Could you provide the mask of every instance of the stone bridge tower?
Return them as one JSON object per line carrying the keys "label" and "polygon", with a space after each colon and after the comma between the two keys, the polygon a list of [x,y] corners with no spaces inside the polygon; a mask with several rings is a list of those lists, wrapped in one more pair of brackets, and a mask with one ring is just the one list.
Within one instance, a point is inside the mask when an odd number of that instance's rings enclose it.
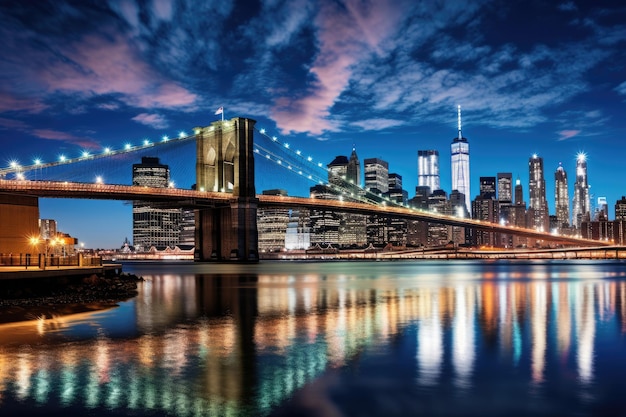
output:
{"label": "stone bridge tower", "polygon": [[196,261],[225,261],[258,262],[257,202],[255,188],[253,144],[253,135],[255,120],[237,117],[230,120],[213,122],[210,126],[195,128],[196,144],[196,190],[223,192],[232,193],[232,198],[228,205],[196,210]]}

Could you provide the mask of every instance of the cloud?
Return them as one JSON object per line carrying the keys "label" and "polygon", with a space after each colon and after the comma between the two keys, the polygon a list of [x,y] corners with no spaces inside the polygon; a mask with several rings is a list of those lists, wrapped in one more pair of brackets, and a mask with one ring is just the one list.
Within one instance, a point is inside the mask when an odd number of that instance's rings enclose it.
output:
{"label": "cloud", "polygon": [[596,109],[592,110],[580,109],[563,112],[555,117],[554,121],[563,128],[559,131],[559,141],[565,140],[573,137],[586,138],[594,136],[603,135],[610,123],[610,118],[601,111]]}
{"label": "cloud", "polygon": [[364,130],[382,130],[393,127],[401,126],[407,123],[403,120],[388,119],[382,118],[378,118],[376,119],[370,119],[353,122],[350,124],[361,128]]}
{"label": "cloud", "polygon": [[626,95],[626,81],[624,82],[623,82],[615,88],[615,91],[622,95]]}
{"label": "cloud", "polygon": [[49,107],[38,98],[18,97],[8,92],[0,92],[0,113],[16,111],[25,111],[31,113],[39,113]]}
{"label": "cloud", "polygon": [[79,136],[72,134],[51,129],[34,128],[28,124],[20,120],[18,120],[0,117],[0,129],[4,128],[4,129],[27,133],[28,134],[42,139],[62,141],[71,144],[79,146],[83,148],[91,149],[100,147],[99,143],[91,138],[84,136]]}
{"label": "cloud", "polygon": [[577,11],[578,9],[576,5],[571,1],[563,3],[562,3],[558,5],[558,9],[562,11]]}
{"label": "cloud", "polygon": [[77,136],[68,133],[50,129],[33,129],[29,132],[37,137],[44,139],[51,140],[57,140],[62,141],[76,145],[81,147],[90,149],[94,148],[98,148],[100,145],[92,139],[87,137]]}
{"label": "cloud", "polygon": [[19,120],[17,120],[5,118],[0,117],[0,127],[7,128],[7,129],[24,130],[28,128],[27,124]]}
{"label": "cloud", "polygon": [[330,1],[322,2],[315,23],[319,47],[319,51],[309,71],[310,80],[307,91],[293,97],[282,96],[277,98],[271,114],[280,129],[284,132],[308,132],[315,135],[327,131],[337,130],[337,126],[329,119],[331,107],[348,85],[353,73],[353,67],[360,61],[373,54],[382,52],[381,43],[395,31],[400,20],[402,7],[392,2],[364,2],[356,0],[347,0],[344,8]]}
{"label": "cloud", "polygon": [[[105,96],[119,103],[138,108],[172,109],[190,111],[196,108],[197,96],[180,82],[164,73],[150,61],[152,52],[122,29],[120,23],[113,14],[91,7],[74,8],[66,3],[60,2],[48,10],[29,13],[28,7],[19,7],[2,12],[4,25],[0,28],[0,35],[7,40],[1,47],[4,61],[0,69],[0,77],[3,81],[3,92],[0,96],[0,111],[21,110],[33,113],[40,112],[56,102],[62,111],[67,111],[63,106],[79,109],[87,104],[98,107],[103,104],[85,103],[93,99]],[[125,20],[135,25],[140,25],[141,10],[132,0],[114,3]],[[155,1],[151,4],[153,17],[162,22],[174,15],[168,2]],[[97,15],[98,30],[83,23],[95,20]],[[85,107],[81,112],[89,111],[90,107]],[[71,28],[61,32],[58,28]],[[27,18],[33,24],[26,25]]]}
{"label": "cloud", "polygon": [[169,126],[169,124],[163,116],[156,114],[141,113],[131,119],[137,122],[151,127],[155,129],[163,129]]}
{"label": "cloud", "polygon": [[579,130],[563,130],[559,132],[558,131],[559,137],[558,141],[563,141],[574,137],[579,135],[582,132]]}
{"label": "cloud", "polygon": [[158,17],[161,20],[166,21],[170,21],[173,17],[173,2],[170,0],[152,0],[152,8],[154,15]]}
{"label": "cloud", "polygon": [[[384,111],[393,119],[408,113],[411,119],[417,122],[427,116],[430,121],[455,124],[454,109],[458,103],[471,114],[470,123],[487,125],[492,127],[525,129],[550,120],[549,111],[556,106],[568,102],[591,88],[586,73],[612,54],[611,50],[597,47],[597,38],[574,44],[560,44],[554,47],[540,44],[525,50],[513,44],[495,46],[482,44],[485,40],[480,36],[457,38],[446,35],[445,28],[437,29],[425,22],[424,26],[425,40],[422,33],[412,28],[385,42],[395,48],[391,61],[373,60],[361,63],[355,69],[350,96],[341,96],[347,101],[357,103],[367,100],[372,103],[370,109],[357,108],[359,118],[366,116],[377,117],[371,110]],[[480,19],[480,14],[473,16],[467,14],[463,17],[468,20]]]}
{"label": "cloud", "polygon": [[263,13],[271,18],[272,25],[264,25],[263,30],[269,32],[265,38],[265,44],[270,48],[278,47],[288,45],[299,31],[308,24],[308,20],[312,11],[312,3],[306,0],[295,0],[283,3],[267,1],[263,4]]}
{"label": "cloud", "polygon": [[118,103],[114,103],[111,102],[107,103],[101,103],[96,106],[99,108],[105,110],[116,110],[120,108],[120,106]]}
{"label": "cloud", "polygon": [[199,82],[212,84],[217,83],[215,72],[228,61],[223,59],[221,53],[223,43],[227,43],[229,51],[233,52],[237,47],[236,43],[227,38],[228,33],[224,28],[234,8],[234,2],[222,0],[207,0],[199,2],[194,0],[181,0],[174,2],[167,0],[140,1],[126,0],[122,2],[110,2],[110,7],[127,26],[129,39],[150,59],[150,65],[164,75],[193,85]]}
{"label": "cloud", "polygon": [[157,74],[141,59],[137,50],[120,36],[109,37],[98,35],[90,35],[63,47],[61,52],[64,59],[57,59],[39,70],[39,79],[47,86],[47,90],[75,94],[81,96],[114,95],[127,105],[143,108],[176,108],[184,110],[194,105],[197,96],[179,85],[163,78]]}

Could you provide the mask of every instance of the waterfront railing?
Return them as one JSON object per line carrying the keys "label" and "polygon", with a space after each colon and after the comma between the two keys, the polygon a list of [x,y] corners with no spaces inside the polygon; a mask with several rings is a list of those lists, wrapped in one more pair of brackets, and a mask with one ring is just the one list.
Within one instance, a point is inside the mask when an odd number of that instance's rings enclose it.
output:
{"label": "waterfront railing", "polygon": [[0,254],[0,267],[37,267],[41,269],[48,267],[93,267],[102,266],[102,258],[98,256],[85,256],[82,254],[61,256],[53,255],[23,253],[15,254]]}

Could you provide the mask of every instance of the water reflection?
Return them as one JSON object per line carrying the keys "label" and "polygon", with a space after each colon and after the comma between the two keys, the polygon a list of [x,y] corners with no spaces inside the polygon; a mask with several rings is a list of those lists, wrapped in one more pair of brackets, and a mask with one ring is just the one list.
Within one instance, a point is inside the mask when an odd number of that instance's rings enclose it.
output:
{"label": "water reflection", "polygon": [[[166,275],[158,272],[162,267],[129,266],[146,278],[138,297],[112,310],[35,322],[0,326],[0,411],[27,410],[31,407],[66,410],[81,414],[84,410],[181,415],[266,415],[288,401],[295,407],[298,392],[306,392],[332,370],[354,369],[381,358],[399,362],[410,380],[402,390],[447,393],[451,383],[458,393],[480,393],[484,383],[499,384],[503,402],[545,398],[552,382],[566,383],[575,392],[584,392],[587,405],[592,391],[601,402],[604,384],[610,384],[611,367],[626,368],[623,343],[626,287],[623,264],[537,264],[419,263],[378,264],[291,264],[300,273],[282,271],[284,264],[250,267],[214,266],[211,274],[200,266],[168,266]],[[610,346],[618,351],[604,361],[599,360],[599,350]],[[382,371],[380,377],[401,378],[392,367]],[[506,389],[512,378],[530,390]],[[566,408],[583,400],[568,394]]]}

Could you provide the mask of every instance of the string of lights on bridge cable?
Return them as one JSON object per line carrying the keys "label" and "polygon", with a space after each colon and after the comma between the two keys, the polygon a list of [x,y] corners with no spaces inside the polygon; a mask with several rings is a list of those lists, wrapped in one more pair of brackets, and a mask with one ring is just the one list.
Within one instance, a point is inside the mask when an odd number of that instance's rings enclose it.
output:
{"label": "string of lights on bridge cable", "polygon": [[[331,168],[325,168],[323,163],[315,161],[311,156],[304,157],[300,150],[293,150],[289,143],[282,142],[275,136],[271,136],[266,133],[265,129],[258,129],[254,128],[260,135],[269,140],[269,143],[274,144],[283,154],[281,155],[265,146],[263,146],[261,141],[255,141],[254,146],[254,152],[267,160],[272,162],[276,165],[319,185],[324,185],[335,191],[342,197],[355,201],[378,205],[380,204],[398,207],[409,208],[408,204],[397,203],[389,198],[373,192],[356,184],[352,184],[342,178],[336,178],[333,183],[328,183],[328,173]],[[298,162],[299,164],[291,163],[287,160],[286,156]]]}
{"label": "string of lights on bridge cable", "polygon": [[105,147],[99,152],[95,152],[84,150],[78,157],[69,157],[62,153],[56,161],[45,162],[36,157],[31,165],[22,165],[16,160],[10,160],[8,168],[0,168],[0,178],[4,178],[10,174],[14,174],[17,179],[24,179],[23,174],[27,172],[36,170],[74,164],[76,163],[90,161],[138,152],[168,144],[169,145],[176,143],[184,142],[195,138],[195,134],[189,135],[185,131],[181,131],[177,137],[171,138],[165,134],[160,141],[151,141],[148,139],[144,139],[141,145],[133,145],[127,142],[122,149],[114,149],[110,147]]}

